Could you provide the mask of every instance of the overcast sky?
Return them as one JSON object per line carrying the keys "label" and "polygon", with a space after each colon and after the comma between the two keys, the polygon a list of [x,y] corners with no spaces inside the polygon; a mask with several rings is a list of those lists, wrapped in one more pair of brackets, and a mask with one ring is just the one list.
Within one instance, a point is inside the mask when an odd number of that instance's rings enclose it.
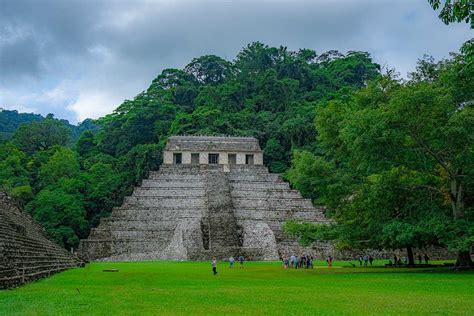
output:
{"label": "overcast sky", "polygon": [[0,108],[44,114],[51,113],[75,123],[89,117],[96,118],[111,112],[126,98],[130,99],[148,87],[152,79],[165,68],[182,68],[194,58],[206,54],[215,54],[232,61],[238,51],[253,40],[276,46],[283,45],[290,49],[309,48],[321,52],[333,49],[342,51],[357,50],[368,51],[379,64],[395,68],[403,75],[414,69],[416,60],[427,53],[438,59],[448,56],[449,51],[458,51],[462,43],[474,35],[467,24],[444,25],[430,7],[427,0],[399,0],[249,1],[91,1],[0,0]]}

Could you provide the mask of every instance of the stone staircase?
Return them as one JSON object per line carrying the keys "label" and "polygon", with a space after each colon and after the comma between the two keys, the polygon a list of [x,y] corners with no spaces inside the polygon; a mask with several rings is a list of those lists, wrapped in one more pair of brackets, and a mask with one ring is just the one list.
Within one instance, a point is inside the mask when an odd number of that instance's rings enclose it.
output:
{"label": "stone staircase", "polygon": [[[225,169],[223,165],[162,165],[159,171],[152,172],[140,187],[135,188],[131,196],[126,197],[121,207],[114,208],[111,217],[102,219],[100,225],[91,231],[89,238],[81,241],[79,251],[85,257],[91,260],[108,260],[119,261],[161,259],[187,260],[207,260],[212,256],[225,257],[242,255],[255,259],[276,259],[289,253],[314,252],[316,248],[310,249],[302,249],[297,242],[284,234],[281,227],[284,222],[290,219],[304,220],[312,222],[326,223],[322,210],[314,208],[311,201],[302,198],[298,191],[291,190],[288,183],[284,182],[279,175],[269,173],[267,167],[261,166],[235,165]],[[329,247],[322,244],[320,251]]]}
{"label": "stone staircase", "polygon": [[35,222],[30,215],[20,210],[18,206],[4,193],[0,193],[0,288],[5,288],[14,287],[30,281],[38,279],[79,265],[80,260],[61,247],[57,245],[46,237],[46,234],[42,226]]}

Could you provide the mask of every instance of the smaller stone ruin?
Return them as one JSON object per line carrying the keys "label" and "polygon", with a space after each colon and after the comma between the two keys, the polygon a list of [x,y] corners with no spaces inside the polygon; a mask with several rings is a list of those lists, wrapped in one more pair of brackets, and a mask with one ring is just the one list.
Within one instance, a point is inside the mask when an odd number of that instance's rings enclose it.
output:
{"label": "smaller stone ruin", "polygon": [[22,211],[18,205],[5,193],[0,192],[0,289],[15,287],[24,283],[39,279],[64,270],[74,267],[79,266],[80,260],[65,249],[59,246],[48,238],[43,227],[39,224],[28,214]]}

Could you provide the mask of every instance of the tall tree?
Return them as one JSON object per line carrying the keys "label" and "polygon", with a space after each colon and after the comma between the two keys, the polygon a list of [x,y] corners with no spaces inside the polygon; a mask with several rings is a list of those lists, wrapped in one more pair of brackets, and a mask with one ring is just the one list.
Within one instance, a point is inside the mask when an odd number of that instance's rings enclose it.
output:
{"label": "tall tree", "polygon": [[[320,237],[335,238],[344,243],[364,247],[406,247],[442,244],[458,252],[457,266],[472,266],[470,252],[474,239],[474,206],[473,202],[474,186],[473,180],[474,164],[474,80],[474,66],[464,62],[465,55],[457,55],[453,59],[428,67],[430,74],[418,73],[411,82],[402,84],[387,78],[377,80],[351,98],[332,101],[320,111],[316,123],[320,150],[324,154],[318,159],[311,158],[323,168],[307,169],[317,171],[312,177],[325,170],[335,170],[342,177],[329,177],[329,183],[317,182],[326,188],[308,192],[317,200],[331,202],[333,216],[337,223],[332,234],[327,233],[328,227],[311,230],[291,224],[287,229],[298,236],[307,231],[316,234],[310,238]],[[309,155],[295,156],[295,165],[288,175],[296,186],[304,184],[304,171],[299,160]],[[428,69],[422,63],[418,70]]]}
{"label": "tall tree", "polygon": [[70,137],[70,131],[64,124],[50,116],[48,116],[45,120],[23,124],[15,131],[13,138],[13,143],[26,153],[31,154],[40,150],[46,150],[55,145],[65,146],[68,142]]}

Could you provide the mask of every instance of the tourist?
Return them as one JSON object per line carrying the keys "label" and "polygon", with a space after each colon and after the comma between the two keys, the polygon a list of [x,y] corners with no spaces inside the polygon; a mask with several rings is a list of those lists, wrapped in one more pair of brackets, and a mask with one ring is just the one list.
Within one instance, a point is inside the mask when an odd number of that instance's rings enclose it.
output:
{"label": "tourist", "polygon": [[369,257],[369,261],[371,266],[373,266],[373,263],[374,259],[370,254]]}
{"label": "tourist", "polygon": [[239,257],[240,267],[240,269],[242,269],[244,264],[244,258],[241,254]]}
{"label": "tourist", "polygon": [[284,269],[288,269],[289,263],[288,257],[287,259],[286,257],[283,261]]}
{"label": "tourist", "polygon": [[429,258],[425,252],[424,256],[425,264],[428,264],[429,262]]}
{"label": "tourist", "polygon": [[363,258],[364,257],[360,256],[359,259],[360,266],[362,266]]}
{"label": "tourist", "polygon": [[397,265],[399,261],[398,260],[397,256],[395,254],[394,259],[394,265]]}
{"label": "tourist", "polygon": [[364,263],[364,267],[367,267],[368,263],[368,256],[366,255],[364,255],[363,259]]}
{"label": "tourist", "polygon": [[327,259],[328,267],[330,268],[332,267],[333,259],[331,255],[329,255]]}
{"label": "tourist", "polygon": [[300,268],[302,268],[306,266],[306,257],[307,256],[303,255],[300,262]]}
{"label": "tourist", "polygon": [[229,268],[233,268],[234,262],[235,261],[233,257],[231,256],[229,259]]}
{"label": "tourist", "polygon": [[217,274],[217,270],[216,272],[217,266],[217,262],[216,257],[213,257],[212,260],[212,268],[214,276]]}
{"label": "tourist", "polygon": [[422,258],[421,254],[418,254],[418,258],[419,264],[422,264]]}
{"label": "tourist", "polygon": [[294,264],[296,259],[295,255],[291,255],[290,258],[290,266],[293,267],[294,267]]}
{"label": "tourist", "polygon": [[298,269],[299,263],[299,257],[297,256],[295,256],[295,260],[294,263],[295,269]]}

